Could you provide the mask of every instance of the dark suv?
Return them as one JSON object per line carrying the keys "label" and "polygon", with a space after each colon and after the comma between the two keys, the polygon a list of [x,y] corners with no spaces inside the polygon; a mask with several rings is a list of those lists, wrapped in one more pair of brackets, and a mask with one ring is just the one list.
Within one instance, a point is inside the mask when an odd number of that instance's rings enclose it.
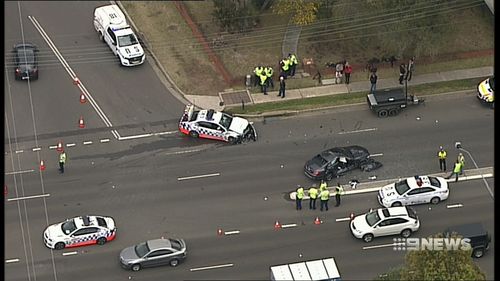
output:
{"label": "dark suv", "polygon": [[450,227],[446,229],[444,233],[445,237],[449,237],[453,231],[464,238],[469,238],[472,249],[472,256],[476,258],[481,258],[488,249],[491,237],[485,229],[481,223],[473,223],[469,224],[466,224]]}
{"label": "dark suv", "polygon": [[19,44],[15,45],[13,50],[14,56],[15,70],[15,79],[18,80],[30,79],[31,80],[37,80],[39,75],[38,72],[38,61],[37,57],[38,49],[35,45],[28,43],[24,44]]}

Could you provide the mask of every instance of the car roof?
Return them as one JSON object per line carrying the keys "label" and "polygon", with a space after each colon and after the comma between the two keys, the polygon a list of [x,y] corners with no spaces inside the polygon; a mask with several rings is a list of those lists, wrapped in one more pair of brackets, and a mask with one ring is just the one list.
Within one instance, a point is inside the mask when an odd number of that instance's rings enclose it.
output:
{"label": "car roof", "polygon": [[75,217],[73,220],[75,224],[75,226],[79,229],[83,227],[92,226],[96,226],[98,227],[99,225],[97,221],[97,216],[90,215],[86,215],[86,216]]}
{"label": "car roof", "polygon": [[476,236],[485,235],[487,232],[482,224],[483,223],[471,223],[467,224],[457,225],[450,227],[448,227],[445,232],[449,233],[454,232],[456,232],[461,235],[465,237],[472,237]]}
{"label": "car roof", "polygon": [[171,248],[171,244],[169,239],[161,238],[160,239],[156,239],[150,240],[147,241],[147,244],[150,250],[153,250],[167,248]]}
{"label": "car roof", "polygon": [[[197,115],[196,121],[206,121],[210,122],[219,123],[222,117],[223,113],[218,111],[208,110],[204,109],[205,110],[200,110]],[[207,118],[210,116],[211,114],[211,118]]]}
{"label": "car roof", "polygon": [[382,213],[384,217],[388,217],[384,214],[384,209],[387,209],[387,211],[389,215],[389,217],[398,216],[408,216],[408,214],[407,210],[405,206],[399,206],[401,207],[396,207],[382,208]]}

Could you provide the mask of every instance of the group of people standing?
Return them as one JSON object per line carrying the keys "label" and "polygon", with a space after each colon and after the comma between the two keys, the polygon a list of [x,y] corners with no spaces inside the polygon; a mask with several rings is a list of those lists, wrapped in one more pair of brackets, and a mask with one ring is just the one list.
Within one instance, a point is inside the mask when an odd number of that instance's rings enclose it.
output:
{"label": "group of people standing", "polygon": [[[319,187],[319,191],[316,187],[316,184],[314,184],[309,188],[307,192],[310,200],[309,203],[309,210],[316,210],[316,202],[319,196],[320,202],[320,211],[324,210],[328,211],[328,201],[330,197],[330,192],[326,182],[322,180]],[[302,210],[302,201],[305,196],[305,191],[303,187],[299,185],[296,191],[296,210]],[[344,189],[338,182],[334,192],[336,203],[335,207],[340,206],[341,201],[341,197],[344,193]]]}
{"label": "group of people standing", "polygon": [[[298,62],[296,55],[290,53],[287,57],[283,58],[279,63],[280,70],[279,79],[279,91],[278,96],[284,99],[285,95],[286,84],[285,81],[289,76],[293,77],[295,75],[296,69]],[[265,95],[267,95],[267,90],[269,87],[274,88],[273,74],[274,74],[273,68],[269,66],[264,67],[262,66],[258,66],[254,68],[254,88],[258,83],[261,88],[261,92]]]}
{"label": "group of people standing", "polygon": [[[452,171],[448,177],[446,177],[446,179],[450,179],[454,174],[455,176],[455,182],[459,181],[458,180],[458,176],[463,174],[463,170],[465,165],[465,160],[464,155],[460,152],[454,165],[454,167]],[[447,153],[441,145],[440,148],[437,154],[439,161],[440,170],[444,172],[446,172],[446,161]]]}

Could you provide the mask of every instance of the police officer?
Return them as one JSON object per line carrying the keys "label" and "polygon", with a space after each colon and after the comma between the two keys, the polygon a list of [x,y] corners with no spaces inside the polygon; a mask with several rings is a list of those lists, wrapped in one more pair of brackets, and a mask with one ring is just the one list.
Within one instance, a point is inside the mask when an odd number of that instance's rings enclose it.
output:
{"label": "police officer", "polygon": [[464,174],[463,173],[463,171],[465,163],[465,159],[462,153],[460,152],[458,156],[458,159],[456,159],[460,162],[461,166],[460,175]]}
{"label": "police officer", "polygon": [[254,72],[254,88],[258,84],[260,80],[260,76],[264,70],[265,69],[261,66],[256,66],[253,72]]}
{"label": "police officer", "polygon": [[340,206],[341,200],[341,195],[345,194],[344,193],[344,190],[340,183],[337,183],[337,185],[335,189],[335,195],[336,203],[335,207],[336,207]]}
{"label": "police officer", "polygon": [[288,56],[290,63],[290,76],[294,77],[293,76],[295,75],[296,67],[298,63],[297,58],[295,55],[296,54],[290,54],[290,52]]}
{"label": "police officer", "polygon": [[287,56],[287,58],[283,58],[280,63],[281,68],[281,72],[280,76],[284,76],[285,80],[290,73],[290,60]]}
{"label": "police officer", "polygon": [[264,72],[263,70],[262,72],[259,77],[260,77],[260,81],[261,91],[265,94],[263,95],[267,95],[267,76]]}
{"label": "police officer", "polygon": [[323,208],[325,208],[327,212],[328,210],[328,202],[330,195],[330,193],[328,189],[324,189],[324,190],[320,192],[320,211],[323,211]]}
{"label": "police officer", "polygon": [[64,173],[64,167],[66,160],[66,154],[64,150],[60,153],[59,157],[59,161],[60,173]]}
{"label": "police officer", "polygon": [[268,87],[271,86],[273,88],[274,88],[274,84],[272,76],[273,76],[273,68],[269,66],[268,66],[264,68],[264,73],[265,73],[267,77]]}
{"label": "police officer", "polygon": [[318,195],[318,189],[316,189],[316,184],[314,184],[309,188],[308,193],[308,194],[310,198],[309,204],[309,208],[315,210],[316,208],[316,202]]}
{"label": "police officer", "polygon": [[280,76],[279,81],[279,92],[277,96],[283,98],[285,97],[286,85],[285,80],[283,76]]}
{"label": "police officer", "polygon": [[461,164],[458,159],[456,162],[453,170],[447,178],[446,176],[446,179],[450,179],[454,174],[456,178],[455,177],[455,182],[459,181],[458,180],[458,177],[461,170]]}
{"label": "police officer", "polygon": [[319,192],[323,192],[321,191],[328,189],[327,184],[325,180],[322,180],[319,187]]}
{"label": "police officer", "polygon": [[440,170],[442,171],[446,171],[446,160],[447,152],[442,148],[444,147],[440,146],[440,149],[437,154],[439,160]]}
{"label": "police officer", "polygon": [[304,189],[302,186],[298,185],[298,187],[296,191],[296,210],[301,210],[302,208],[302,201],[305,194]]}

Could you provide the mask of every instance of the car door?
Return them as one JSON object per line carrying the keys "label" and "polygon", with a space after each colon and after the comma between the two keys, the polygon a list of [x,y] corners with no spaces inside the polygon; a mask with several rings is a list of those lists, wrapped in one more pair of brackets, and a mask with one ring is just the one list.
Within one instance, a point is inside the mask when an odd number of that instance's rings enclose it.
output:
{"label": "car door", "polygon": [[389,229],[390,220],[388,219],[383,219],[385,220],[381,220],[373,229],[373,232],[374,236],[383,236],[388,235]]}
{"label": "car door", "polygon": [[106,30],[104,37],[106,42],[115,55],[117,55],[117,44],[116,40],[117,40],[116,36],[110,26]]}
{"label": "car door", "polygon": [[404,228],[404,224],[408,222],[409,221],[403,218],[390,218],[384,220],[380,222],[377,228],[378,233],[381,233],[377,236],[394,235],[399,234]]}
{"label": "car door", "polygon": [[73,233],[70,237],[71,237],[70,245],[81,244],[88,244],[93,240],[93,235],[99,231],[96,227],[87,227],[78,230]]}
{"label": "car door", "polygon": [[168,264],[169,260],[168,255],[171,251],[164,249],[157,249],[159,250],[154,250],[145,256],[145,261],[143,262],[143,266],[146,267],[150,267]]}
{"label": "car door", "polygon": [[421,200],[420,196],[423,188],[414,188],[406,193],[406,197],[405,195],[404,197],[408,205],[420,204]]}
{"label": "car door", "polygon": [[431,199],[435,196],[437,196],[436,190],[434,188],[430,187],[422,187],[419,195],[420,203],[429,203]]}

